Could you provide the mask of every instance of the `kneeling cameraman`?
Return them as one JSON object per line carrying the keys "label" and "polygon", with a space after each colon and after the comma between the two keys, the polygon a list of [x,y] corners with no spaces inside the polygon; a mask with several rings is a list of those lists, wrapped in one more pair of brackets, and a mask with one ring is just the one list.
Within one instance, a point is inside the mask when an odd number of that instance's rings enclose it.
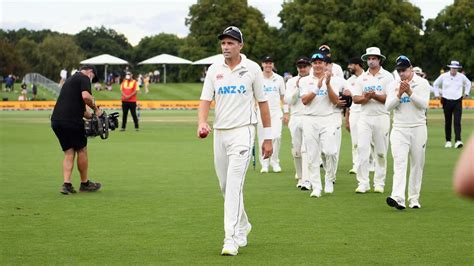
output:
{"label": "kneeling cameraman", "polygon": [[60,192],[65,195],[76,192],[71,183],[71,176],[74,165],[75,156],[77,153],[77,165],[80,175],[81,180],[80,189],[81,192],[91,192],[99,190],[102,184],[93,182],[88,179],[88,167],[87,140],[85,132],[83,117],[90,119],[93,114],[86,110],[86,105],[93,109],[96,115],[99,116],[103,113],[95,104],[91,92],[91,82],[98,82],[97,69],[92,65],[84,65],[74,75],[67,79],[62,88],[51,117],[51,126],[59,141],[62,149],[64,152],[63,171],[64,183]]}

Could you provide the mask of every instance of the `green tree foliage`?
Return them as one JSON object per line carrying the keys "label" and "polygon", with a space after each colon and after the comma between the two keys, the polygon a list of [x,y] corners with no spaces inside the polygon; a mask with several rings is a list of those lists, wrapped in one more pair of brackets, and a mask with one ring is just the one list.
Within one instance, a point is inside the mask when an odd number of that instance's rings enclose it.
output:
{"label": "green tree foliage", "polygon": [[22,77],[30,68],[30,67],[26,62],[22,55],[20,55],[13,45],[7,40],[3,38],[0,38],[0,75],[5,76],[12,74],[16,76]]}
{"label": "green tree foliage", "polygon": [[286,40],[282,48],[285,52],[285,68],[294,70],[293,62],[300,55],[311,55],[322,44],[327,44],[331,47],[333,60],[345,66],[348,58],[362,55],[367,47],[374,46],[381,48],[383,54],[387,56],[386,68],[391,69],[397,56],[401,54],[407,55],[415,62],[421,59],[421,55],[424,47],[421,41],[420,32],[422,25],[422,20],[419,9],[406,0],[390,0],[384,1],[362,0],[296,0],[282,4],[283,8],[279,15],[283,26],[280,31],[281,39]]}
{"label": "green tree foliage", "polygon": [[84,56],[78,45],[74,42],[74,38],[71,36],[48,36],[38,46],[38,51],[39,67],[35,68],[40,73],[53,80],[59,80],[59,73],[62,68],[71,69],[74,67],[78,67],[80,61],[83,60]]}
{"label": "green tree foliage", "polygon": [[[108,29],[103,26],[99,28],[94,28],[88,27],[84,30],[80,32],[75,35],[75,41],[84,52],[86,57],[88,58],[96,56],[103,54],[110,54],[119,57],[128,61],[132,54],[132,47],[129,43],[127,39],[124,35],[119,33],[112,29]],[[86,59],[85,57],[80,60]]]}
{"label": "green tree foliage", "polygon": [[198,0],[197,3],[190,7],[188,16],[186,19],[186,24],[190,30],[189,39],[182,51],[191,51],[196,48],[200,55],[203,51],[206,56],[210,56],[221,52],[217,36],[227,27],[231,25],[239,27],[244,35],[244,47],[242,52],[252,59],[258,60],[267,54],[275,53],[278,46],[275,45],[277,35],[276,30],[269,27],[260,11],[253,7],[249,6],[246,0]]}
{"label": "green tree foliage", "polygon": [[429,72],[431,79],[435,79],[439,74],[440,69],[445,68],[447,64],[452,60],[459,60],[470,79],[474,78],[474,51],[473,47],[474,43],[474,1],[470,0],[455,0],[453,4],[447,7],[434,19],[427,20],[424,41],[426,45],[426,51],[424,59],[424,70]]}

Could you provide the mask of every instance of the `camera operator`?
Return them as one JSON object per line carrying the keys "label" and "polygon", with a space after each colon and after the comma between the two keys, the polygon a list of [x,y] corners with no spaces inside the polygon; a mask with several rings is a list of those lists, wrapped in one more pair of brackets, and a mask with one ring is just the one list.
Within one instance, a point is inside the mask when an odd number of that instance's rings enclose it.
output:
{"label": "camera operator", "polygon": [[93,109],[96,115],[99,116],[103,113],[95,104],[94,99],[91,93],[91,82],[98,82],[97,69],[92,65],[84,65],[72,76],[65,81],[58,98],[51,117],[51,126],[59,141],[62,149],[64,151],[63,170],[64,183],[60,192],[65,195],[76,192],[71,183],[71,176],[74,165],[74,160],[77,153],[77,165],[81,180],[80,189],[81,192],[91,192],[99,190],[102,184],[93,182],[88,179],[88,166],[87,143],[83,118],[91,118],[93,114],[86,110],[86,105]]}

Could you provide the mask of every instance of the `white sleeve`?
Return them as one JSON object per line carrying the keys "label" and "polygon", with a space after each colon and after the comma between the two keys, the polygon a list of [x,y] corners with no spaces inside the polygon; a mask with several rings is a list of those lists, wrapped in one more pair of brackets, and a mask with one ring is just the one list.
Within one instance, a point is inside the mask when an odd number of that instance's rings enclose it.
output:
{"label": "white sleeve", "polygon": [[399,82],[393,82],[388,86],[387,91],[387,96],[385,104],[386,109],[390,112],[391,111],[397,107],[399,104],[400,106],[400,100],[397,95],[396,89],[399,85]]}
{"label": "white sleeve", "polygon": [[267,101],[267,98],[263,90],[263,73],[259,67],[258,68],[256,67],[253,71],[255,74],[254,79],[252,84],[253,88],[254,96],[257,102],[263,102]]}
{"label": "white sleeve", "polygon": [[215,92],[214,83],[212,79],[213,74],[211,73],[213,72],[212,70],[208,70],[208,71],[205,78],[201,95],[200,100],[211,101],[213,100]]}
{"label": "white sleeve", "polygon": [[410,97],[410,99],[415,105],[417,107],[421,109],[427,109],[429,105],[430,91],[429,84],[425,79],[424,82],[421,84],[419,89],[414,91]]}
{"label": "white sleeve", "polygon": [[291,83],[294,81],[290,79],[291,80],[288,80],[286,84],[286,88],[284,96],[284,103],[292,105],[296,104],[296,102],[299,96],[299,90],[296,86],[296,82],[294,85],[294,87]]}
{"label": "white sleeve", "polygon": [[463,76],[463,83],[465,87],[465,95],[468,96],[470,95],[471,87],[472,85],[470,80],[464,75]]}
{"label": "white sleeve", "polygon": [[443,75],[441,75],[434,81],[433,85],[434,93],[435,97],[439,97],[440,95],[439,90],[442,86]]}
{"label": "white sleeve", "polygon": [[352,90],[353,96],[362,96],[363,93],[362,88],[362,83],[361,85],[360,76],[356,81],[354,86]]}

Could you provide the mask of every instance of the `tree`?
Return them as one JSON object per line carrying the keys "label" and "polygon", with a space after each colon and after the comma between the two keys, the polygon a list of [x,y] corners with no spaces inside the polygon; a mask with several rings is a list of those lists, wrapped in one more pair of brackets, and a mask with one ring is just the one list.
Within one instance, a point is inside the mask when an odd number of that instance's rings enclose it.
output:
{"label": "tree", "polygon": [[383,1],[361,0],[296,0],[282,4],[283,8],[279,15],[283,26],[280,31],[280,39],[287,40],[284,46],[286,69],[294,70],[294,61],[298,56],[305,55],[309,56],[316,51],[321,44],[328,44],[331,48],[334,61],[345,66],[348,58],[362,55],[367,47],[378,46],[387,57],[386,68],[393,69],[393,63],[398,55],[405,54],[416,62],[421,60],[423,45],[421,41],[420,32],[422,25],[420,10],[406,0],[391,0]]}
{"label": "tree", "polygon": [[445,68],[447,64],[452,60],[459,60],[470,79],[474,78],[474,51],[473,47],[474,39],[474,2],[470,0],[455,0],[453,4],[442,10],[436,18],[427,20],[424,41],[426,45],[426,51],[424,57],[425,64],[423,66],[424,70],[428,72],[430,78],[435,79],[439,74],[440,69]]}
{"label": "tree", "polygon": [[13,74],[20,77],[26,73],[30,67],[25,61],[23,57],[18,53],[13,45],[6,40],[0,38],[0,62],[2,62],[0,65],[0,75],[5,76],[10,75],[8,74]]}
{"label": "tree", "polygon": [[80,61],[84,59],[84,55],[79,46],[74,41],[74,37],[65,35],[63,36],[49,36],[44,39],[43,42],[38,45],[38,56],[40,64],[37,70],[40,73],[53,80],[59,80],[59,73],[62,68],[70,69],[78,67]]}
{"label": "tree", "polygon": [[95,56],[106,53],[119,57],[128,61],[130,59],[132,52],[132,47],[129,43],[127,39],[124,35],[119,33],[112,29],[108,29],[103,26],[99,28],[94,28],[88,27],[84,30],[76,34],[75,37],[76,42],[79,46],[85,53],[85,57],[89,58]]}

